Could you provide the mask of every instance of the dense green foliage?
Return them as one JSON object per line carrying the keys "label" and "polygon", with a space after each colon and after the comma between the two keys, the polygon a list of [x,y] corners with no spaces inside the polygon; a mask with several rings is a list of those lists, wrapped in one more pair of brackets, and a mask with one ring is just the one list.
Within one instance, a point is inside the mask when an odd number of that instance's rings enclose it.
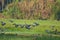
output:
{"label": "dense green foliage", "polygon": [[57,2],[52,6],[52,13],[54,14],[52,14],[54,17],[55,18],[51,17],[54,19],[60,19],[60,15],[59,17],[60,13],[60,4],[59,6],[60,2],[59,0],[55,1]]}

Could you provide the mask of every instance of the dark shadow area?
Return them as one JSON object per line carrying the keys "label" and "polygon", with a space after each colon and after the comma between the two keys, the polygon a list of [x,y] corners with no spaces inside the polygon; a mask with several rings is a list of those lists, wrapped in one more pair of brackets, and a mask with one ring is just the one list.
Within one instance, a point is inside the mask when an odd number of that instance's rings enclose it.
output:
{"label": "dark shadow area", "polygon": [[2,12],[5,7],[9,4],[13,2],[13,0],[4,0],[3,4],[4,3],[3,7],[2,5],[2,1],[0,1],[0,12]]}
{"label": "dark shadow area", "polygon": [[0,2],[0,12],[2,12],[2,2]]}
{"label": "dark shadow area", "polygon": [[57,20],[59,21],[60,19],[60,11],[59,9],[56,15]]}

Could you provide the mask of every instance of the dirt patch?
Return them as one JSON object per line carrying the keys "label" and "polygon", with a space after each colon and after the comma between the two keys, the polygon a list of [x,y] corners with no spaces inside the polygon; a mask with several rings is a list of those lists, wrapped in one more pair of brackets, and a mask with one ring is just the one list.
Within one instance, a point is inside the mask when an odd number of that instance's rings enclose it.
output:
{"label": "dirt patch", "polygon": [[0,14],[0,18],[5,18],[5,17],[1,12]]}

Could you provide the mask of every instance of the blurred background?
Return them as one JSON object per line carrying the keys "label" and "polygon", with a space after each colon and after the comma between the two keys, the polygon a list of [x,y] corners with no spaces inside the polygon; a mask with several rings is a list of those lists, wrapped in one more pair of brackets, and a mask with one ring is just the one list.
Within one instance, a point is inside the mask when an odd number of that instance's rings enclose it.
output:
{"label": "blurred background", "polygon": [[60,7],[59,3],[60,5],[60,0],[0,0],[0,18],[8,18],[21,19],[32,19],[45,20],[60,20]]}

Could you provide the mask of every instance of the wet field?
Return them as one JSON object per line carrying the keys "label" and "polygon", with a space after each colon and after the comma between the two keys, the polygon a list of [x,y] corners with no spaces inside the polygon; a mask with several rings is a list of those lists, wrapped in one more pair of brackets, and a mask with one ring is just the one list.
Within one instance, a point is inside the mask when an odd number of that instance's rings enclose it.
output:
{"label": "wet field", "polygon": [[55,36],[49,35],[51,36],[46,35],[38,36],[28,36],[24,35],[26,36],[23,35],[19,36],[21,35],[16,35],[8,34],[10,35],[6,34],[0,34],[0,40],[60,40],[60,36]]}

